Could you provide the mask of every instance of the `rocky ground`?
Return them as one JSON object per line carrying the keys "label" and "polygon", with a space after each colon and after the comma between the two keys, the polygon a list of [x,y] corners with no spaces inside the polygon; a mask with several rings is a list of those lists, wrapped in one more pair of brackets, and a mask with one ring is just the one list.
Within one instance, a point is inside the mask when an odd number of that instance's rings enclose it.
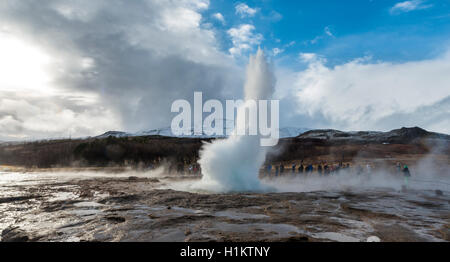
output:
{"label": "rocky ground", "polygon": [[74,173],[34,172],[30,173],[12,172],[1,172],[0,177],[0,229],[2,241],[365,241],[373,235],[383,241],[450,241],[450,191],[445,191],[411,189],[407,191],[390,188],[350,188],[322,191],[290,193],[244,193],[224,194],[198,193],[172,190],[170,185],[193,182],[191,177],[169,177],[127,173]]}

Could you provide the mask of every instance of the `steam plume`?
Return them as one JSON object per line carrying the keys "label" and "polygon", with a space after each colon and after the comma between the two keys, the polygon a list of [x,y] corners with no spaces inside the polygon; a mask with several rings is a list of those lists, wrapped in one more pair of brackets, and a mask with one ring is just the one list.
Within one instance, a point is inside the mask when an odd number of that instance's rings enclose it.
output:
{"label": "steam plume", "polygon": [[[234,134],[224,140],[217,140],[209,144],[205,144],[200,153],[200,158],[199,162],[202,168],[203,178],[198,186],[204,189],[224,192],[237,191],[254,191],[261,190],[263,187],[258,178],[259,170],[265,160],[267,148],[260,146],[260,135],[247,135],[241,136]],[[244,89],[245,97],[245,104],[249,100],[270,100],[274,91],[275,78],[262,50],[259,48],[255,56],[251,56],[247,69],[246,81]],[[245,110],[238,110],[238,118],[245,114]],[[249,129],[252,123],[246,122],[246,128]]]}

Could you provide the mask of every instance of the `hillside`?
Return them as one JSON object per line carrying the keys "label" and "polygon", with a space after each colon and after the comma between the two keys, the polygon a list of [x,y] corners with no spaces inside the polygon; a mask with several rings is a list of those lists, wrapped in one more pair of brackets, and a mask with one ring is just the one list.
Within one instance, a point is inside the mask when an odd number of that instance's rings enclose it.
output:
{"label": "hillside", "polygon": [[[207,135],[207,130],[200,134],[196,133],[192,130],[188,130],[193,134],[191,135],[187,135],[177,136],[173,134],[170,127],[155,129],[146,131],[142,131],[134,133],[125,132],[119,131],[109,131],[95,137],[98,138],[106,138],[111,136],[116,138],[125,137],[155,136],[172,137],[195,138],[221,138],[225,137],[228,129],[224,128],[223,131],[223,135]],[[295,137],[306,132],[312,130],[308,128],[284,127],[279,129],[280,134],[280,138],[284,138]]]}
{"label": "hillside", "polygon": [[345,132],[337,130],[327,129],[329,130],[313,130],[305,132],[298,136],[298,138],[305,139],[313,139],[328,140],[334,142],[338,142],[342,141],[355,143],[359,142],[366,143],[382,143],[386,144],[399,143],[408,143],[418,139],[435,139],[450,140],[450,136],[448,135],[430,132],[418,127],[408,128],[403,127],[403,128],[394,130],[387,132],[362,131],[356,132]]}
{"label": "hillside", "polygon": [[[184,138],[154,135],[148,136],[130,136],[122,132],[107,133],[101,137],[73,140],[55,140],[16,144],[6,144],[0,145],[0,165],[9,165],[33,167],[106,166],[145,166],[158,160],[174,163],[194,162],[198,157],[199,151],[203,143],[219,138]],[[439,155],[441,159],[448,162],[450,158],[450,135],[432,133],[420,128],[399,128],[388,132],[346,132],[335,130],[311,130],[295,137],[283,138],[268,157],[268,162],[310,161],[316,163],[320,161],[354,161],[363,159],[373,159],[389,161],[395,161],[399,159],[406,161],[414,161],[430,153]]]}

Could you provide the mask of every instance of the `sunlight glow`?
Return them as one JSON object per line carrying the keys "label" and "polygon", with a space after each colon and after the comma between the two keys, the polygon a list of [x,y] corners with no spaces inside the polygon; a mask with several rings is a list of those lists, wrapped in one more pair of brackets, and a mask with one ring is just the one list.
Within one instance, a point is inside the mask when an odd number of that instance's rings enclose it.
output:
{"label": "sunlight glow", "polygon": [[25,90],[43,92],[48,92],[52,89],[50,86],[51,78],[49,73],[47,70],[51,62],[51,57],[38,48],[9,34],[0,32],[0,91],[20,91]]}

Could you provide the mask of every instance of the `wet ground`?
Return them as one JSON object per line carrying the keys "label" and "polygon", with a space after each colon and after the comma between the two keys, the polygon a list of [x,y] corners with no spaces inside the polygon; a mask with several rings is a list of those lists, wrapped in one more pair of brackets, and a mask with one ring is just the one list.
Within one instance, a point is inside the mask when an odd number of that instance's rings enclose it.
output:
{"label": "wet ground", "polygon": [[351,187],[309,192],[286,193],[247,193],[219,194],[186,192],[169,189],[171,184],[190,183],[192,178],[155,176],[151,174],[83,172],[79,173],[19,172],[0,172],[0,229],[2,241],[365,241],[370,237],[376,236],[382,241],[450,241],[450,191],[436,191],[431,189],[402,191],[395,188],[358,189]]}

